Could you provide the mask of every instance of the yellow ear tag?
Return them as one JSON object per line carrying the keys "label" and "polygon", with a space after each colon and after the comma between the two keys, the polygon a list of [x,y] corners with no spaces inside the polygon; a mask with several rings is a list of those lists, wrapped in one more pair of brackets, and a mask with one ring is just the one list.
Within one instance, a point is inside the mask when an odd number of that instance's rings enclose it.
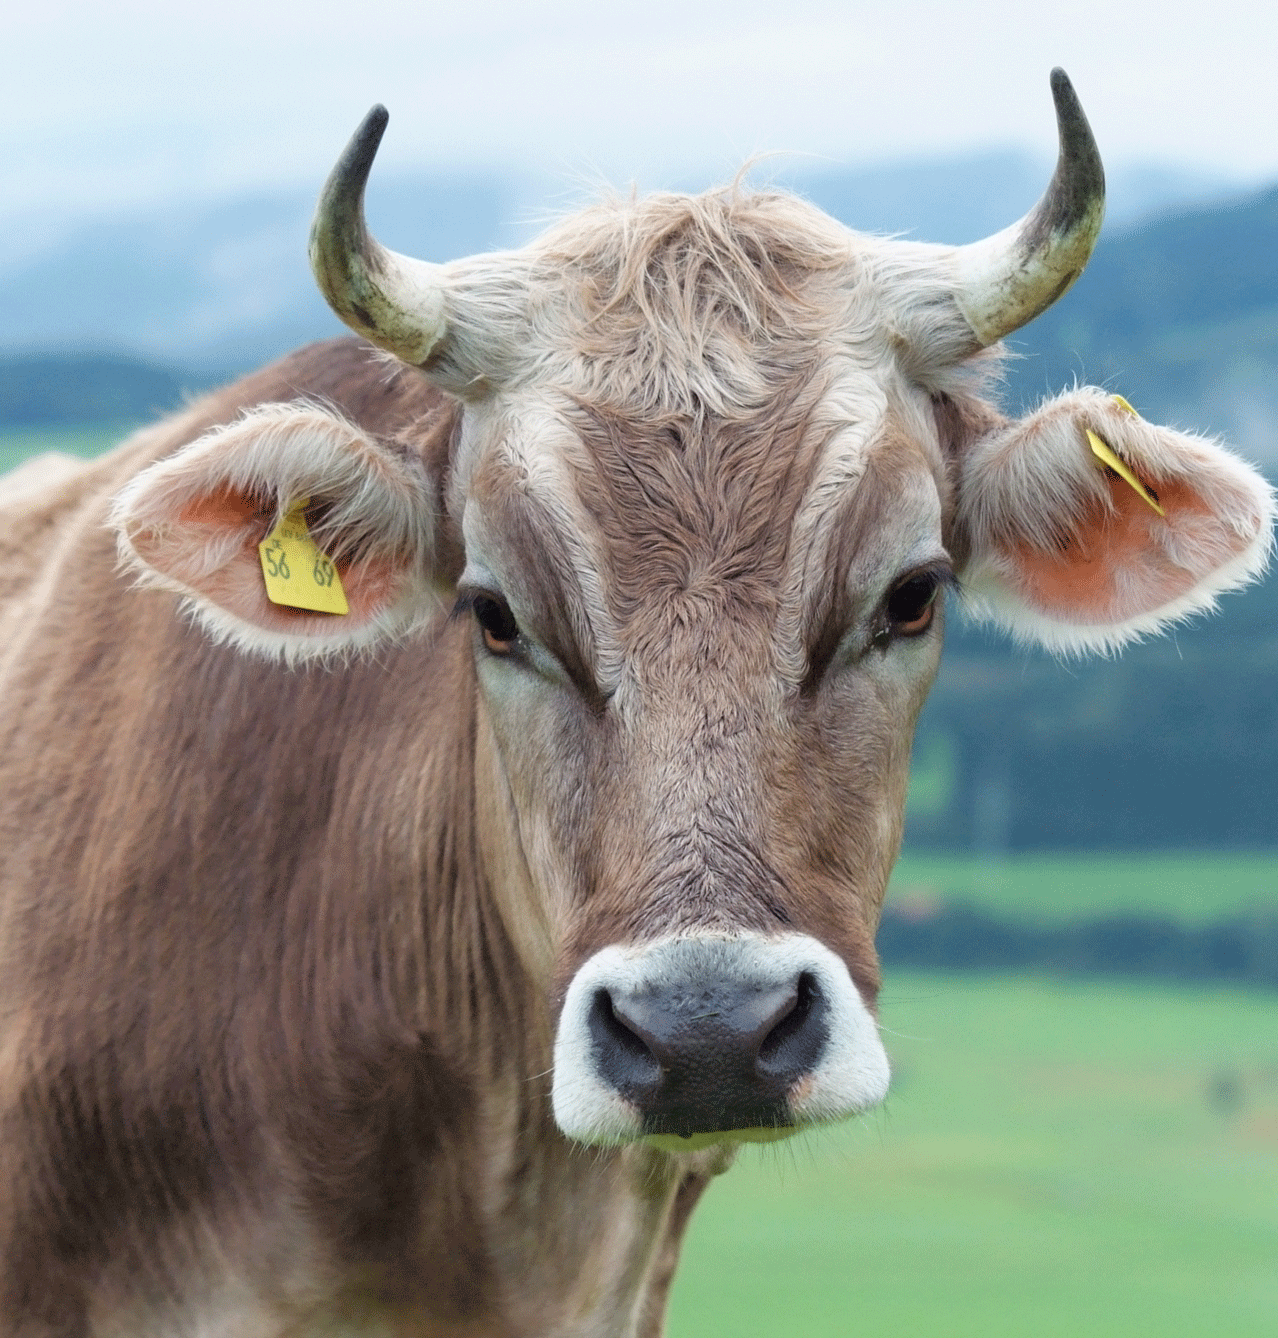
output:
{"label": "yellow ear tag", "polygon": [[349,609],[340,578],[333,563],[316,545],[307,528],[304,512],[310,498],[303,498],[293,503],[289,511],[258,546],[267,595],[271,602],[289,607],[345,616]]}
{"label": "yellow ear tag", "polygon": [[1127,400],[1120,395],[1115,394],[1111,397],[1114,403],[1126,412],[1132,417],[1139,418],[1139,414]]}
{"label": "yellow ear tag", "polygon": [[1164,516],[1165,512],[1146,487],[1134,475],[1129,468],[1111,449],[1101,438],[1090,429],[1085,430],[1093,454],[1133,488],[1160,516]]}

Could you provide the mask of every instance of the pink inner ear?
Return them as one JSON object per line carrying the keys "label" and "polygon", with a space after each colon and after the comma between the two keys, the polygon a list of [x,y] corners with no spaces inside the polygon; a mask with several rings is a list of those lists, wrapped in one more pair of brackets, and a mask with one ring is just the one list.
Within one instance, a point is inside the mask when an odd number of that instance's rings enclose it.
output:
{"label": "pink inner ear", "polygon": [[215,492],[195,497],[183,506],[177,518],[177,525],[212,526],[229,530],[239,530],[253,520],[265,522],[270,512],[270,505],[245,493],[227,487]]}
{"label": "pink inner ear", "polygon": [[138,508],[137,520],[128,526],[128,538],[138,556],[162,575],[203,593],[215,577],[246,547],[253,547],[267,533],[272,505],[246,492],[223,487],[180,502],[171,502],[162,494]]}
{"label": "pink inner ear", "polygon": [[392,556],[370,555],[340,559],[335,564],[351,611],[346,615],[325,614],[272,603],[267,597],[257,544],[266,536],[273,516],[273,503],[226,486],[183,503],[174,522],[145,529],[130,535],[135,550],[148,564],[239,619],[266,630],[297,635],[332,636],[340,626],[357,627],[368,622],[396,599],[402,587],[406,564]]}
{"label": "pink inner ear", "polygon": [[1113,476],[1107,479],[1112,510],[1095,503],[1060,549],[1045,551],[1027,544],[1016,546],[1005,553],[1021,596],[1048,616],[1082,624],[1115,624],[1155,611],[1185,596],[1209,573],[1246,551],[1249,540],[1218,520],[1198,494],[1182,481],[1160,481],[1154,484],[1166,518],[1158,516],[1128,484]]}
{"label": "pink inner ear", "polygon": [[299,635],[332,635],[343,626],[356,627],[365,624],[391,603],[399,592],[403,571],[384,559],[366,559],[352,564],[340,561],[335,564],[347,598],[349,613],[345,615],[316,612],[273,603],[267,597],[256,542],[246,546],[198,587],[198,593],[241,619],[268,630]]}

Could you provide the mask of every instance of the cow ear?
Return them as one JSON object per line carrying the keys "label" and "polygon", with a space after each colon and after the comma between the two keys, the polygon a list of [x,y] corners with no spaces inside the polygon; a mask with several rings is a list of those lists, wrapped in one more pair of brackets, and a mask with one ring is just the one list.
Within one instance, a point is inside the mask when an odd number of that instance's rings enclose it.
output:
{"label": "cow ear", "polygon": [[960,461],[959,524],[971,553],[964,579],[975,609],[1027,640],[1036,640],[1057,651],[1107,650],[1213,605],[1216,594],[1243,585],[1263,571],[1269,556],[1275,512],[1274,491],[1256,471],[1214,442],[1143,422],[1123,400],[1085,387],[1048,402],[1032,415],[971,443]]}
{"label": "cow ear", "polygon": [[[452,563],[437,489],[420,454],[373,437],[327,408],[307,403],[263,405],[210,432],[139,474],[115,500],[112,517],[123,562],[144,584],[180,593],[215,637],[261,653],[297,661],[360,649],[407,633],[437,611]],[[269,597],[260,545],[299,503],[305,506],[293,520],[293,531],[312,541],[319,571],[326,574],[322,558],[330,559],[336,578],[327,577],[330,590],[340,590],[348,612],[334,613],[276,603]]]}

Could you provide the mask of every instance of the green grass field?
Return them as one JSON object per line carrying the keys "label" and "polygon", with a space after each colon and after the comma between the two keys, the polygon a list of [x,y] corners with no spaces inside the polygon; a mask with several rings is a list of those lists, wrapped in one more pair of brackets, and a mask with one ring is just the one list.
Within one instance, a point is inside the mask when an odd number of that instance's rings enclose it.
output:
{"label": "green grass field", "polygon": [[1167,915],[1188,922],[1207,921],[1259,906],[1278,906],[1278,854],[1125,854],[1011,855],[995,862],[963,854],[923,854],[906,851],[898,863],[889,891],[890,898],[920,897],[967,901],[1008,916],[1052,920],[1132,912]]}
{"label": "green grass field", "polygon": [[694,1219],[672,1303],[669,1338],[748,1338],[753,1335],[835,1338],[866,1332],[888,1338],[1179,1338],[1278,1334],[1278,996],[1238,992],[936,976],[897,972],[884,992],[883,1021],[897,1076],[883,1112],[832,1132],[743,1154],[738,1165],[712,1187]]}
{"label": "green grass field", "polygon": [[117,426],[86,426],[88,427],[11,430],[0,431],[0,474],[15,467],[28,457],[49,451],[58,451],[88,458],[102,453],[124,439],[131,429]]}

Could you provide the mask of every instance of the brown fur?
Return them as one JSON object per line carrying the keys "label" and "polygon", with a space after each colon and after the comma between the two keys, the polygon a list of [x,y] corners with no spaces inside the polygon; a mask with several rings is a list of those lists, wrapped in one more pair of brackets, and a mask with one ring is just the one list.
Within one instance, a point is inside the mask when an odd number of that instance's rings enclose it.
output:
{"label": "brown fur", "polygon": [[[561,1332],[581,1299],[581,1268],[612,1269],[639,1174],[655,1243],[683,1173],[648,1151],[583,1156],[552,1129],[545,1099],[550,1037],[544,1002],[522,971],[487,889],[474,818],[475,713],[469,627],[441,622],[427,636],[341,671],[275,668],[208,643],[162,592],[130,591],[117,574],[103,516],[111,492],[143,463],[256,399],[321,394],[354,418],[434,443],[447,437],[422,428],[453,411],[413,372],[389,373],[350,341],[311,350],[196,407],[169,431],[153,432],[63,484],[58,504],[6,518],[15,595],[44,582],[43,604],[25,607],[26,644],[6,668],[0,742],[6,772],[0,821],[0,1007],[0,1334],[152,1333],[158,1317],[252,1293],[254,1334],[381,1316],[395,1334]],[[623,1316],[644,1290],[644,1268],[609,1303]]]}
{"label": "brown fur", "polygon": [[[773,933],[786,926],[810,932],[843,955],[864,995],[874,998],[878,981],[872,940],[883,884],[873,814],[857,814],[858,792],[879,793],[871,778],[888,775],[883,754],[902,724],[867,698],[860,706],[791,684],[778,696],[774,638],[792,523],[812,481],[821,449],[797,393],[779,395],[774,410],[747,426],[713,421],[665,422],[641,429],[610,415],[582,413],[577,424],[592,466],[574,479],[583,504],[602,535],[611,612],[623,632],[623,649],[641,688],[624,683],[612,705],[618,725],[582,765],[586,776],[572,859],[583,907],[559,966],[563,981],[602,943],[640,941],[700,927]],[[851,791],[811,782],[825,752],[821,735],[836,710],[842,731],[859,737],[865,776]],[[881,492],[862,493],[856,535],[872,534]],[[617,840],[614,817],[621,805],[630,815],[627,839]],[[847,557],[831,575],[835,589],[850,567]],[[830,812],[812,808],[828,793]]]}

